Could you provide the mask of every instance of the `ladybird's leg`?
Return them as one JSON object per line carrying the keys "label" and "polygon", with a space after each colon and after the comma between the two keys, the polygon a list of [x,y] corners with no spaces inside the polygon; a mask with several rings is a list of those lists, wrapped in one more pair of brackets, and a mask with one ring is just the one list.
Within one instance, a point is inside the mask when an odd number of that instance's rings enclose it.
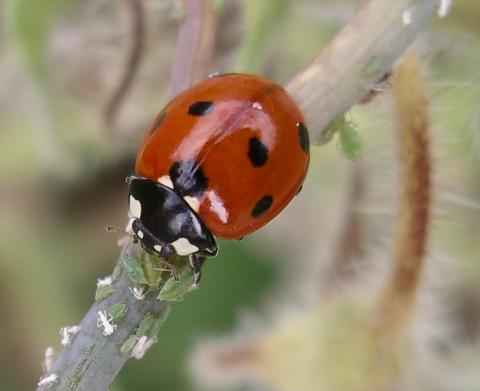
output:
{"label": "ladybird's leg", "polygon": [[190,256],[190,263],[193,269],[195,274],[194,277],[194,284],[196,285],[200,282],[201,278],[201,267],[206,258],[207,257],[196,255],[195,254]]}
{"label": "ladybird's leg", "polygon": [[164,246],[159,253],[160,257],[167,262],[170,267],[171,272],[173,277],[176,281],[179,281],[179,277],[177,271],[176,265],[170,260],[173,255],[175,254],[175,250],[171,244]]}

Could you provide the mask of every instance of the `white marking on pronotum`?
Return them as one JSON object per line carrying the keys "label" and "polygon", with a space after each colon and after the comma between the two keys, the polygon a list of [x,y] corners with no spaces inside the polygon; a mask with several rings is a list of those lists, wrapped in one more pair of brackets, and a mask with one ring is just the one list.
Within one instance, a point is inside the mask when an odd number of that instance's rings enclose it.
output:
{"label": "white marking on pronotum", "polygon": [[160,245],[155,245],[153,246],[155,251],[160,252],[161,252],[162,248]]}
{"label": "white marking on pronotum", "polygon": [[112,285],[113,281],[112,277],[110,276],[108,276],[102,279],[97,279],[97,288],[102,288],[107,286]]}
{"label": "white marking on pronotum", "polygon": [[452,5],[452,0],[439,0],[438,3],[439,3],[438,14],[439,17],[442,18],[446,17],[448,14]]}
{"label": "white marking on pronotum", "polygon": [[144,237],[144,235],[143,231],[139,230],[137,233],[137,236],[141,239],[145,238]]}
{"label": "white marking on pronotum", "polygon": [[97,327],[99,328],[103,328],[103,335],[105,336],[109,336],[113,334],[117,327],[118,326],[110,322],[112,322],[112,318],[106,314],[106,311],[98,311],[97,316]]}
{"label": "white marking on pronotum", "polygon": [[252,105],[252,107],[256,110],[263,110],[263,106],[258,102],[254,102]]}
{"label": "white marking on pronotum", "polygon": [[186,196],[185,195],[184,200],[191,208],[193,210],[198,213],[200,205],[199,200],[195,197],[190,196]]}
{"label": "white marking on pronotum", "polygon": [[226,223],[228,219],[228,213],[221,199],[214,190],[210,190],[205,193],[210,201],[210,210],[212,210],[219,218],[223,223]]}
{"label": "white marking on pronotum", "polygon": [[44,357],[43,368],[45,373],[51,372],[50,371],[51,369],[53,364],[53,360],[55,355],[55,351],[53,347],[47,347],[45,351]]}
{"label": "white marking on pronotum", "polygon": [[180,238],[170,244],[174,247],[176,252],[179,256],[183,256],[195,253],[199,250],[199,248],[189,242],[188,239],[184,238]]}
{"label": "white marking on pronotum", "polygon": [[141,203],[137,200],[131,195],[130,194],[129,201],[129,213],[131,218],[133,218],[140,219],[141,213]]}
{"label": "white marking on pronotum", "polygon": [[49,388],[55,384],[58,380],[58,375],[56,374],[49,374],[51,375],[42,376],[39,380],[37,384],[40,387]]}
{"label": "white marking on pronotum", "polygon": [[130,287],[129,288],[136,300],[143,300],[145,299],[145,295],[146,291],[145,292],[142,288]]}
{"label": "white marking on pronotum", "polygon": [[412,22],[412,15],[410,10],[405,10],[402,14],[402,24],[406,26],[411,24]]}
{"label": "white marking on pronotum", "polygon": [[141,336],[136,343],[131,352],[131,357],[136,358],[134,359],[139,359],[143,358],[143,357],[146,352],[155,342],[154,338],[149,338],[146,336]]}
{"label": "white marking on pronotum", "polygon": [[60,329],[61,343],[62,346],[66,346],[70,345],[73,336],[75,336],[81,329],[81,327],[77,325],[73,325],[75,326],[69,326],[63,327]]}
{"label": "white marking on pronotum", "polygon": [[158,178],[157,182],[171,189],[175,188],[174,187],[173,183],[171,180],[170,176],[166,175],[163,176]]}

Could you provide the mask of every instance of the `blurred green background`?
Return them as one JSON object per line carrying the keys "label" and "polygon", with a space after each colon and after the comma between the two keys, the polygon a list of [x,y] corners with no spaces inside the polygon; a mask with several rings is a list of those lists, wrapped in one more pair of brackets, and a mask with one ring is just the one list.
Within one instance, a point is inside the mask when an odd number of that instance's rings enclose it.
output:
{"label": "blurred green background", "polygon": [[[42,372],[41,364],[46,346],[59,347],[59,327],[78,323],[92,303],[97,279],[110,273],[119,251],[118,235],[105,233],[104,226],[125,224],[127,187],[123,179],[133,172],[135,155],[145,129],[164,103],[181,7],[177,1],[144,0],[146,33],[142,63],[111,130],[103,124],[104,107],[121,75],[131,38],[127,2],[112,0],[5,0],[0,3],[0,293],[0,390],[32,390]],[[328,261],[329,239],[345,208],[344,198],[354,167],[362,167],[365,190],[358,208],[364,233],[363,256],[375,264],[378,254],[388,254],[389,236],[395,205],[393,130],[388,93],[368,105],[356,107],[350,115],[363,139],[365,156],[356,164],[346,160],[337,149],[335,140],[325,147],[313,147],[310,173],[302,192],[280,217],[259,232],[241,242],[220,242],[220,255],[207,263],[200,288],[175,305],[157,343],[141,361],[129,361],[111,390],[202,390],[189,374],[189,354],[203,338],[263,327],[283,305],[303,309],[315,302],[323,268]],[[434,386],[415,386],[409,390],[480,390],[478,348],[480,333],[480,270],[478,238],[480,231],[480,8],[477,0],[456,0],[448,18],[435,20],[417,43],[431,83],[435,176],[435,201],[430,254],[432,270],[450,265],[440,279],[444,321],[452,322],[447,331],[435,334],[436,341],[464,356],[465,345],[474,350],[473,359],[449,364],[453,376],[463,376],[464,369],[473,380],[462,387],[455,382]],[[241,71],[262,74],[283,84],[321,49],[362,6],[361,0],[260,0],[218,2],[218,32],[211,72]],[[382,268],[389,257],[381,257]],[[243,389],[259,389],[245,384]]]}

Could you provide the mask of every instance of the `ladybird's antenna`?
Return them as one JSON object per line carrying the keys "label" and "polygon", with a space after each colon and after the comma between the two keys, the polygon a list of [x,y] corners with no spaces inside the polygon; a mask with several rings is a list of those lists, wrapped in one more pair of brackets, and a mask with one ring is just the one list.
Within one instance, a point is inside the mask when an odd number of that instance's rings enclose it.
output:
{"label": "ladybird's antenna", "polygon": [[112,232],[120,232],[127,236],[131,238],[136,242],[138,241],[138,237],[134,234],[132,234],[128,232],[124,229],[111,225],[107,225],[105,228],[107,232],[111,233]]}

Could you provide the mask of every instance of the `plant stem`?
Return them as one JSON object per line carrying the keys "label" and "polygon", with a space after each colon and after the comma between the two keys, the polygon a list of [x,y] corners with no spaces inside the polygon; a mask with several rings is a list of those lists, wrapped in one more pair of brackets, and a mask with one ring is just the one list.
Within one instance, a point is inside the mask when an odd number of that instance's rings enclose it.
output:
{"label": "plant stem", "polygon": [[[314,142],[324,143],[328,124],[336,117],[350,109],[385,73],[390,71],[396,60],[424,28],[430,20],[438,6],[436,0],[370,0],[357,15],[313,61],[287,84],[286,89],[294,98],[304,113],[309,129],[311,138]],[[410,14],[410,24],[403,24],[405,12]]]}
{"label": "plant stem", "polygon": [[213,52],[216,21],[213,4],[213,0],[185,0],[184,5],[187,12],[184,17],[184,21],[179,30],[177,45],[174,59],[171,70],[171,78],[170,87],[168,91],[168,97],[172,97],[184,90],[194,83],[206,77]]}
{"label": "plant stem", "polygon": [[[48,389],[51,390],[105,391],[129,358],[129,353],[121,354],[120,348],[127,338],[134,333],[141,321],[148,313],[157,314],[168,304],[156,299],[156,295],[152,293],[146,296],[145,300],[137,300],[129,289],[132,284],[123,271],[118,280],[113,284],[115,291],[104,300],[94,303],[80,324],[81,329],[79,333],[72,337],[72,343],[64,349],[54,363],[50,372],[58,375],[58,382]],[[112,335],[104,336],[102,328],[97,326],[98,312],[105,311],[113,305],[118,303],[125,303],[127,307],[127,313],[117,322],[113,322],[117,326]],[[132,253],[131,247],[126,247],[122,252]],[[37,390],[44,390],[46,387],[38,387]]]}
{"label": "plant stem", "polygon": [[411,49],[403,58],[400,65],[396,68],[392,79],[394,103],[397,123],[397,149],[399,169],[399,204],[397,214],[392,257],[394,264],[390,277],[380,296],[379,302],[374,313],[373,325],[382,335],[391,336],[405,324],[412,312],[423,264],[426,248],[430,215],[431,183],[429,120],[427,90],[421,67],[415,52]]}
{"label": "plant stem", "polygon": [[131,20],[131,32],[132,40],[130,49],[126,61],[125,68],[118,84],[108,100],[104,108],[103,117],[104,126],[107,131],[111,131],[115,129],[115,122],[116,116],[126,96],[128,91],[132,84],[139,67],[142,58],[144,42],[145,28],[145,22],[143,12],[142,0],[125,0],[128,7],[129,16]]}

